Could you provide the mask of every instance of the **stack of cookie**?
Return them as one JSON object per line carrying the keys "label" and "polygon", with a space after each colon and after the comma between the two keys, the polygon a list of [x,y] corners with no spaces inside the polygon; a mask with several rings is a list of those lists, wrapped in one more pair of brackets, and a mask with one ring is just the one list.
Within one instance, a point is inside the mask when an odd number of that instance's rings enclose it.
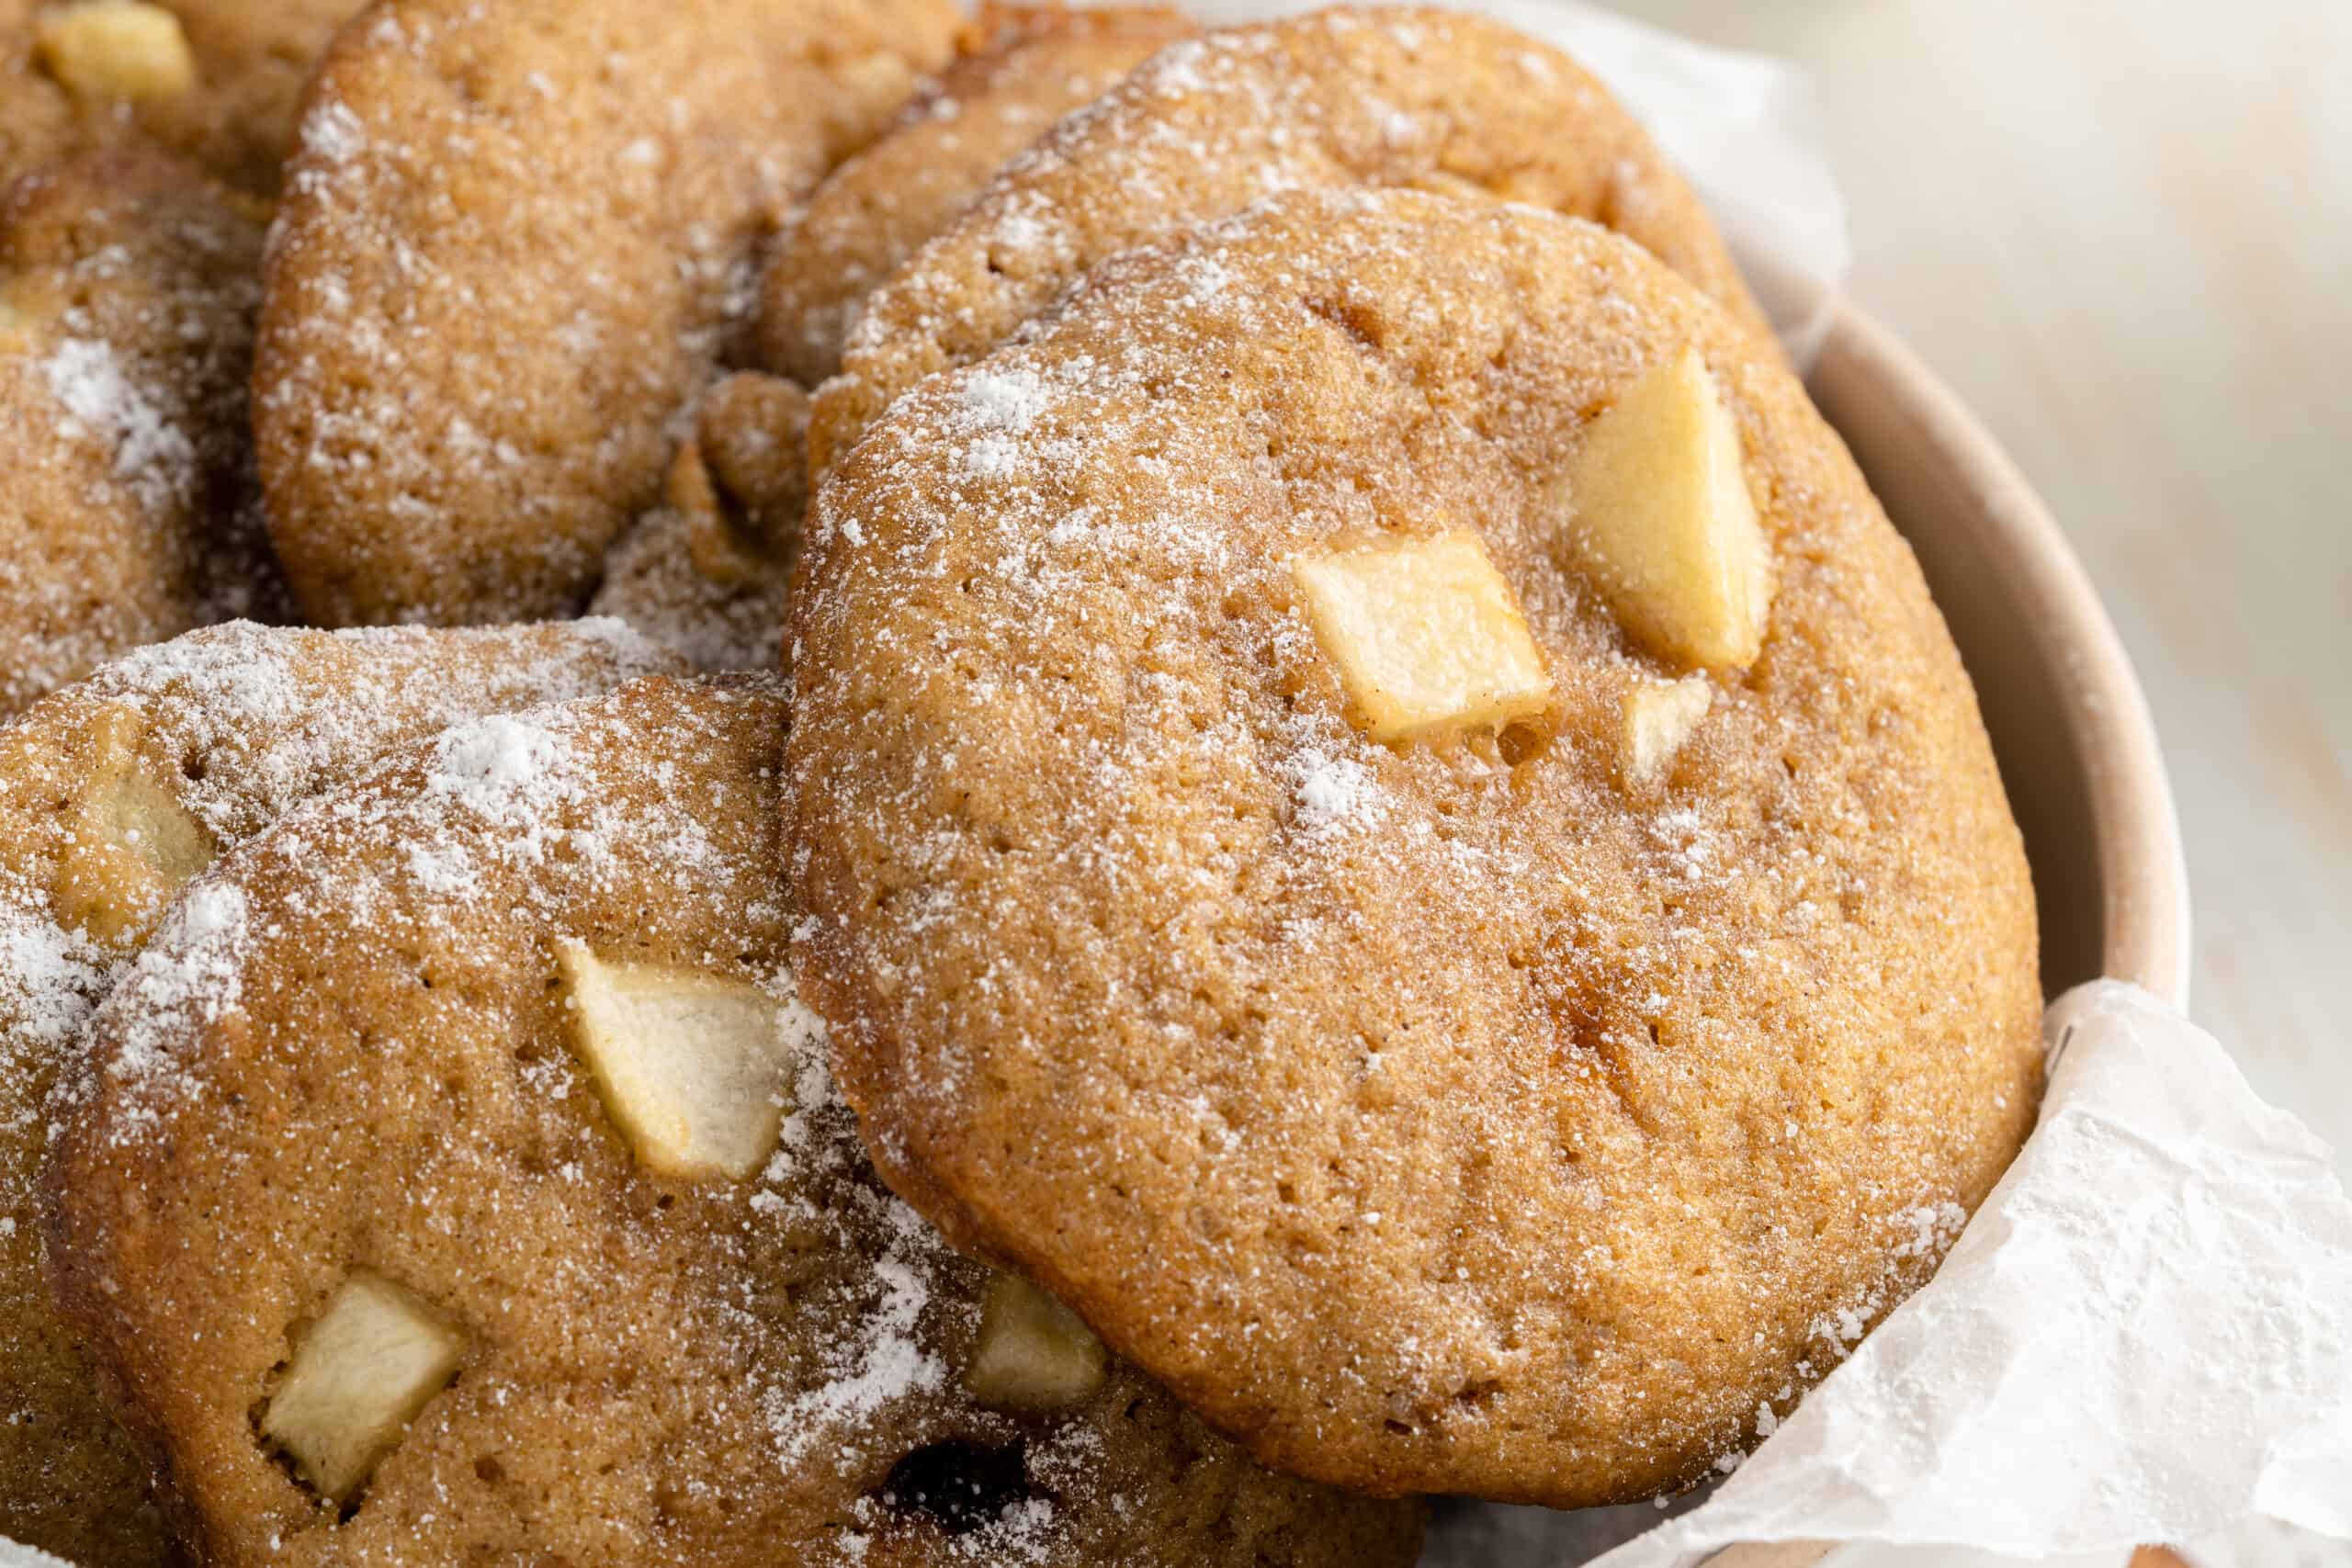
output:
{"label": "stack of cookie", "polygon": [[1471,15],[1346,8],[1204,35],[1169,9],[956,11],[948,0],[0,0],[0,1531],[85,1563],[1411,1562],[1429,1493],[1576,1506],[1665,1494],[1726,1469],[1933,1266],[2030,1127],[2040,1086],[2032,890],[1971,690],[1912,558],[1786,367],[1699,206],[1641,132],[1570,60]]}

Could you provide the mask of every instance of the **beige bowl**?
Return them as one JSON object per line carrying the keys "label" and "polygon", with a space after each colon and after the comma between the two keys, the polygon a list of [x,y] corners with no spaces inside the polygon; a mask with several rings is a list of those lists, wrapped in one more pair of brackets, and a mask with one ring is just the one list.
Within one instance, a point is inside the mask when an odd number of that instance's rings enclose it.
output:
{"label": "beige bowl", "polygon": [[1888,331],[1849,306],[1841,308],[1808,383],[1816,403],[1841,434],[1898,529],[1912,545],[1973,681],[2013,808],[2023,830],[2040,907],[2043,984],[2049,997],[2099,976],[2134,981],[2175,1006],[2185,1007],[2188,977],[2189,895],[2175,807],[2147,705],[2112,626],[2055,522],[2018,470],[1956,397]]}
{"label": "beige bowl", "polygon": [[[1956,397],[1894,335],[1849,305],[1839,310],[1808,385],[1818,407],[1839,431],[1899,530],[1912,545],[1972,676],[2014,810],[2023,830],[2039,904],[2045,995],[2101,976],[2130,980],[2185,1009],[2188,976],[2189,894],[2177,818],[2148,707],[2113,627],[2056,524],[2019,471]],[[1815,1568],[1831,1545],[1803,1541],[1736,1546],[1712,1557],[1705,1568]]]}

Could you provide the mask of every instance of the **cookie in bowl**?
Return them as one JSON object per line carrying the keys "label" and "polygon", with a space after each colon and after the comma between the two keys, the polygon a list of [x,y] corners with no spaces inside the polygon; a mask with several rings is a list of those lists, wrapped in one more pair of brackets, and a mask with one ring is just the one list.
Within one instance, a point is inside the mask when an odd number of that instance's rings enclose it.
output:
{"label": "cookie in bowl", "polygon": [[47,1548],[89,1568],[133,1568],[164,1560],[164,1529],[146,1500],[143,1469],[105,1413],[91,1371],[51,1308],[34,1198],[54,1086],[81,1044],[87,1016],[154,931],[185,882],[300,800],[354,778],[387,750],[461,719],[602,691],[677,663],[614,622],[458,632],[402,628],[337,635],[240,625],[208,629],[134,653],[43,701],[0,731],[0,1318],[13,1325],[0,1358],[0,1536]]}
{"label": "cookie in bowl", "polygon": [[1298,192],[1102,265],[1010,347],[907,393],[836,470],[814,507],[793,617],[795,724],[787,747],[800,992],[829,1023],[835,1070],[883,1176],[954,1240],[1023,1271],[1261,1461],[1374,1493],[1451,1492],[1571,1507],[1687,1486],[1770,1425],[1871,1322],[1920,1281],[2030,1128],[2041,1079],[2033,890],[1970,686],[1915,562],[1800,386],[1748,327],[1620,235],[1534,209],[1395,190]]}
{"label": "cookie in bowl", "polygon": [[659,496],[680,423],[723,364],[741,362],[762,246],[834,163],[883,129],[925,73],[944,62],[962,17],[948,0],[384,0],[333,44],[312,85],[269,260],[255,377],[255,427],[272,533],[305,615],[321,624],[492,622],[573,614],[596,587],[605,550]]}
{"label": "cookie in bowl", "polygon": [[620,1562],[1410,1563],[1419,1542],[1419,1507],[1359,1500],[1261,1470],[1179,1409],[1035,1287],[958,1257],[872,1177],[826,1072],[821,1026],[794,995],[776,795],[786,708],[774,683],[648,681],[599,699],[461,727],[286,818],[197,882],[95,1021],[91,1075],[69,1099],[46,1190],[64,1302],[164,1473],[184,1541],[208,1562],[453,1562],[519,1557]]}
{"label": "cookie in bowl", "polygon": [[62,155],[0,186],[0,513],[11,520],[0,536],[0,719],[126,649],[238,615],[272,614],[281,601],[254,501],[246,393],[263,235],[258,217],[197,170],[162,152],[127,141],[107,150]]}
{"label": "cookie in bowl", "polygon": [[871,297],[843,352],[842,372],[819,393],[809,435],[813,471],[827,473],[890,401],[929,374],[983,356],[1102,259],[1192,223],[1230,215],[1272,194],[1299,187],[1418,186],[1533,205],[1605,223],[1651,250],[1769,341],[1769,330],[1704,209],[1639,126],[1573,60],[1490,17],[1435,8],[1337,7],[1276,22],[1224,29],[1166,49],[1012,161],[978,198]]}

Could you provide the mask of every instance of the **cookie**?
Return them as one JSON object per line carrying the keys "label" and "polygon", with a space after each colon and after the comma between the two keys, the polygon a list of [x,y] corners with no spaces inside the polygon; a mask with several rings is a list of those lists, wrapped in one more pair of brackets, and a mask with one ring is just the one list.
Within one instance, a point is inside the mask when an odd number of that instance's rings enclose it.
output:
{"label": "cookie", "polygon": [[908,393],[819,492],[793,611],[795,724],[787,751],[800,977],[882,1173],[953,1238],[1029,1273],[1207,1419],[1276,1467],[1384,1494],[1430,1491],[1578,1506],[1690,1484],[1752,1438],[1926,1273],[2030,1128],[2040,1083],[2034,905],[2024,858],[1966,677],[1917,567],[1836,437],[1756,334],[1622,237],[1552,213],[1413,192],[1301,192],[1103,266],[1013,346]]}
{"label": "cookie", "polygon": [[[286,819],[198,882],[95,1023],[95,1076],[69,1111],[46,1187],[64,1299],[174,1488],[186,1540],[210,1563],[321,1562],[1410,1563],[1419,1511],[1351,1499],[1254,1468],[1123,1366],[1035,1289],[959,1258],[871,1176],[826,1075],[820,1028],[791,990],[776,794],[786,710],[771,682],[645,682],[599,699],[460,728]],[[345,1378],[361,1346],[374,1375]]]}
{"label": "cookie", "polygon": [[129,143],[69,155],[16,181],[0,195],[0,513],[12,520],[0,536],[0,718],[125,649],[232,615],[273,613],[278,601],[255,507],[245,396],[263,240],[258,218],[192,168],[164,153]]}
{"label": "cookie", "polygon": [[305,78],[336,28],[360,8],[356,0],[28,0],[14,17],[0,12],[0,52],[15,58],[0,67],[30,97],[16,117],[54,130],[65,122],[134,124],[162,145],[178,151],[236,189],[265,197],[275,196],[293,135],[297,105]]}
{"label": "cookie", "polygon": [[12,1330],[0,1346],[0,1538],[19,1538],[94,1568],[159,1563],[165,1556],[161,1522],[146,1505],[141,1467],[101,1409],[91,1374],[51,1309],[33,1201],[33,1181],[47,1139],[49,1094],[91,1010],[153,931],[181,882],[302,799],[355,777],[385,750],[461,718],[602,690],[676,665],[621,626],[606,622],[461,633],[401,629],[338,635],[236,625],[206,630],[134,653],[41,703],[0,732],[0,1317]]}
{"label": "cookie", "polygon": [[271,528],[305,614],[322,623],[500,621],[571,613],[596,587],[605,551],[658,498],[681,420],[749,324],[757,250],[830,166],[872,136],[945,52],[959,17],[948,0],[387,0],[334,43],[313,84],[269,263],[256,374],[256,429]]}
{"label": "cookie", "polygon": [[1140,6],[1097,10],[999,6],[982,13],[968,51],[906,110],[897,128],[832,172],[782,238],[765,276],[760,332],[762,355],[770,368],[813,388],[839,368],[842,343],[856,320],[865,297],[975,197],[1007,158],[1026,148],[1061,116],[1088,103],[1158,49],[1197,30],[1179,12]]}
{"label": "cookie", "polygon": [[774,671],[778,667],[792,563],[806,502],[807,393],[781,377],[747,371],[729,376],[714,387],[698,410],[695,439],[683,446],[672,466],[663,504],[642,519],[605,557],[604,579],[591,604],[592,613],[623,618],[706,671]]}
{"label": "cookie", "polygon": [[1430,186],[1527,203],[1603,222],[1649,249],[1769,339],[1769,329],[1699,202],[1645,133],[1585,72],[1562,54],[1491,19],[1435,9],[1337,8],[1283,21],[1224,30],[1165,51],[1012,162],[973,203],[872,296],[843,353],[842,374],[820,392],[809,434],[815,471],[827,472],[889,401],[931,373],[982,356],[1102,258],[1190,223],[1236,212],[1272,192],[1321,186]]}

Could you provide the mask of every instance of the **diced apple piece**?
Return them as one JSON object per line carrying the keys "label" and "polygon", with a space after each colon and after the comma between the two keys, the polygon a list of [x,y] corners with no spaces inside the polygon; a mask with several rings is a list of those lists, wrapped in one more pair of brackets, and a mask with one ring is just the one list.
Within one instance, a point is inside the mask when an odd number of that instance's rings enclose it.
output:
{"label": "diced apple piece", "polygon": [[112,706],[92,726],[81,794],[68,820],[68,837],[59,857],[52,890],[60,917],[104,945],[125,950],[143,942],[169,900],[216,857],[213,840],[169,787],[157,780],[139,749],[141,724],[131,709]]}
{"label": "diced apple piece", "polygon": [[410,1423],[454,1378],[464,1358],[465,1343],[422,1299],[396,1283],[365,1271],[354,1273],[339,1287],[323,1314],[304,1334],[263,1416],[262,1433],[288,1454],[301,1476],[322,1494],[341,1503],[356,1494],[405,1435]]}
{"label": "diced apple piece", "polygon": [[1000,1272],[991,1278],[985,1292],[979,1333],[963,1380],[967,1392],[985,1404],[1023,1414],[1048,1415],[1065,1412],[1086,1400],[1103,1383],[1108,1356],[1103,1345],[1076,1314],[1048,1293],[1018,1276]]}
{"label": "diced apple piece", "polygon": [[1671,682],[1645,681],[1627,693],[1622,710],[1621,772],[1626,784],[1644,789],[1662,780],[1674,759],[1710,708],[1714,692],[1705,677],[1693,676]]}
{"label": "diced apple piece", "polygon": [[1441,536],[1378,543],[1297,559],[1294,568],[1317,638],[1336,666],[1358,723],[1376,740],[1386,741],[1510,723],[1544,709],[1552,685],[1514,594],[1475,533],[1457,529]]}
{"label": "diced apple piece", "polygon": [[783,1118],[788,1055],[779,1002],[750,982],[656,965],[600,961],[584,944],[570,941],[559,952],[573,1006],[575,1043],[609,1111],[642,1164],[662,1174],[687,1178],[744,1179],[760,1169],[775,1150]]}
{"label": "diced apple piece", "polygon": [[180,21],[171,11],[144,0],[79,0],[41,12],[35,22],[35,43],[40,62],[49,73],[80,97],[140,101],[187,92],[196,83],[195,59]]}
{"label": "diced apple piece", "polygon": [[1745,668],[1758,658],[1769,616],[1773,584],[1769,549],[1746,483],[1740,434],[1698,352],[1689,349],[1647,374],[1590,423],[1566,479],[1573,521],[1567,536],[1630,635],[1651,649],[1680,662],[1709,669]]}

